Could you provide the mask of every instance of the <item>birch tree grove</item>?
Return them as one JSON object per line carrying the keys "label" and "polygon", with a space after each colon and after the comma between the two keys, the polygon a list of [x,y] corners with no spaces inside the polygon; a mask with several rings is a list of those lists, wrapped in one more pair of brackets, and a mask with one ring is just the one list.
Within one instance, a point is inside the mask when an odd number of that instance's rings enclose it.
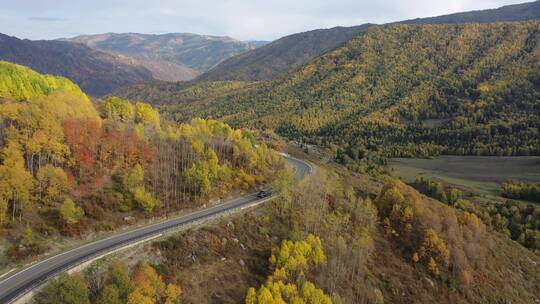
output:
{"label": "birch tree grove", "polygon": [[188,123],[180,124],[161,118],[159,112],[150,104],[109,97],[103,100],[91,100],[77,86],[66,79],[41,75],[23,67],[0,61],[0,206],[0,228],[15,228],[27,224],[46,227],[46,231],[36,235],[38,241],[56,230],[69,235],[82,233],[84,229],[113,229],[121,224],[126,212],[136,217],[153,217],[200,204],[206,199],[223,197],[234,188],[247,189],[273,181],[271,172],[284,166],[282,159],[264,145],[257,145],[252,134],[244,130],[235,130],[223,123],[215,120],[194,119]]}

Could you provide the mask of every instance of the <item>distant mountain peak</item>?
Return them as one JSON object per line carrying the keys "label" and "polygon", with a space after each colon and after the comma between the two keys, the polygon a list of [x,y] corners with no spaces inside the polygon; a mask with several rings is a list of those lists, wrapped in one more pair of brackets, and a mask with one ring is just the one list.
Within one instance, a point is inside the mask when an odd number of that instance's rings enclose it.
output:
{"label": "distant mountain peak", "polygon": [[38,72],[66,77],[77,83],[82,89],[91,95],[98,96],[107,94],[119,87],[140,82],[152,80],[152,75],[149,70],[135,64],[129,60],[125,60],[113,55],[89,48],[85,45],[72,43],[64,41],[48,41],[44,40],[36,41],[9,36],[4,34],[0,34],[0,59],[29,67]]}
{"label": "distant mountain peak", "polygon": [[[246,80],[250,81],[263,80],[269,80],[283,75],[319,56],[341,45],[375,24],[366,24],[355,27],[336,27],[328,29],[318,29],[286,36],[262,47],[228,59],[206,73],[198,77],[198,80],[206,81],[213,80]],[[499,21],[512,21],[535,20],[540,19],[540,1],[509,5],[494,9],[482,10],[452,14],[435,17],[412,19],[394,23],[421,24],[453,24],[474,22],[479,23],[485,23]]]}
{"label": "distant mountain peak", "polygon": [[207,71],[228,58],[256,48],[266,43],[262,42],[255,42],[241,41],[227,36],[201,35],[190,33],[175,33],[153,34],[131,33],[107,33],[94,35],[82,35],[72,38],[61,40],[85,44],[94,49],[110,53],[131,57],[150,70],[155,78],[162,80],[173,81],[191,80],[201,73]]}
{"label": "distant mountain peak", "polygon": [[540,1],[522,3],[507,5],[496,8],[463,12],[448,14],[432,17],[411,19],[399,22],[400,23],[423,23],[446,24],[473,23],[484,23],[508,21],[517,21],[536,20],[540,18]]}

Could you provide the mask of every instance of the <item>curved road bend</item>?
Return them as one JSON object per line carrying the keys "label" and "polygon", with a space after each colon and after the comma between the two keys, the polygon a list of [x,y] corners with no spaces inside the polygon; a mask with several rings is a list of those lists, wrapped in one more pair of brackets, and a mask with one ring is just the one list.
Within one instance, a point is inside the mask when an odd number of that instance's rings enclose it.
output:
{"label": "curved road bend", "polygon": [[[83,262],[111,251],[176,228],[183,225],[188,224],[215,216],[237,208],[251,205],[269,200],[269,198],[258,198],[256,193],[230,201],[226,203],[192,213],[176,218],[123,233],[76,248],[49,258],[31,265],[24,269],[8,277],[0,282],[0,303],[5,304],[12,303],[53,276],[76,266]],[[312,166],[306,162],[288,156],[284,156],[289,163],[294,167],[298,176],[303,177],[312,172]]]}

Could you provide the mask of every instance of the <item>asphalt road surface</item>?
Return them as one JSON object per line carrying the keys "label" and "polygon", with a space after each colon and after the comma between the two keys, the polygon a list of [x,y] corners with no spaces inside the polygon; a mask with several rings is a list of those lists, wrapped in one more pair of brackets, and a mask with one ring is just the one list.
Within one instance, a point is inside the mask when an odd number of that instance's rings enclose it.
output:
{"label": "asphalt road surface", "polygon": [[[269,197],[263,198],[257,197],[257,192],[226,203],[192,213],[176,218],[113,236],[102,240],[96,241],[57,255],[31,265],[24,269],[6,278],[0,282],[0,303],[11,303],[20,298],[34,288],[42,284],[50,278],[61,272],[65,271],[93,258],[97,257],[113,250],[121,248],[139,241],[144,240],[187,224],[192,223],[218,215],[242,207],[249,206],[269,200]],[[294,167],[298,176],[303,177],[312,172],[312,167],[306,162],[286,156],[284,156],[290,165]]]}

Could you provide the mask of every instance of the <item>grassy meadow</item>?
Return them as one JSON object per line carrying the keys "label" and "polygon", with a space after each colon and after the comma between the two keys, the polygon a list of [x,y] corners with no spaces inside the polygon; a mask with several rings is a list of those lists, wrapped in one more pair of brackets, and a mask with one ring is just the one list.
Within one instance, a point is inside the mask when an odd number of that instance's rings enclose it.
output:
{"label": "grassy meadow", "polygon": [[490,195],[499,195],[500,191],[500,183],[509,180],[517,180],[527,182],[540,182],[540,157],[527,157],[461,156],[442,156],[430,159],[408,158],[396,158],[389,161],[390,167],[394,169],[397,176],[406,182],[413,182],[416,176],[422,176],[426,178],[433,178],[440,179],[448,183],[470,189],[481,194]]}

